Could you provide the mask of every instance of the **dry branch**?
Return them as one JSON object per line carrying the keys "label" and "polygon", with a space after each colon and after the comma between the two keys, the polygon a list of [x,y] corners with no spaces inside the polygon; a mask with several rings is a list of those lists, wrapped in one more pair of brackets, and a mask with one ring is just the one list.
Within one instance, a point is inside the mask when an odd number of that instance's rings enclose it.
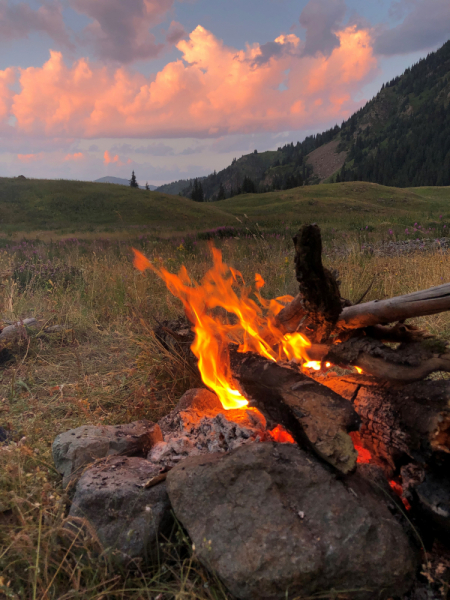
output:
{"label": "dry branch", "polygon": [[430,315],[450,310],[450,283],[424,290],[384,300],[377,300],[344,308],[337,322],[337,327],[343,330],[363,328],[380,324],[386,324],[411,318]]}

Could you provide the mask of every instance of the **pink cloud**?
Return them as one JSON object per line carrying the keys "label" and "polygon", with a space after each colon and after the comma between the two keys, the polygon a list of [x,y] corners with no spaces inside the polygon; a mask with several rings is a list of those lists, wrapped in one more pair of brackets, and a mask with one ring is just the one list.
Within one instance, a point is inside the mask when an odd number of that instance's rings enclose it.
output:
{"label": "pink cloud", "polygon": [[[370,31],[352,26],[333,31],[340,43],[326,56],[320,52],[306,56],[302,53],[303,44],[295,35],[281,36],[274,41],[283,49],[266,57],[262,63],[256,60],[263,52],[258,44],[239,50],[228,47],[200,25],[190,35],[188,40],[181,40],[177,45],[184,59],[168,63],[156,76],[148,77],[123,67],[112,70],[83,58],[68,68],[59,52],[52,52],[49,60],[41,67],[32,67],[20,70],[21,91],[14,96],[12,110],[17,120],[17,130],[26,134],[58,136],[95,137],[215,137],[225,134],[311,128],[332,120],[338,121],[347,116],[360,105],[351,99],[376,71],[377,63],[373,55]],[[109,163],[116,160],[108,154]]]}
{"label": "pink cloud", "polygon": [[84,153],[83,152],[79,152],[77,153],[68,154],[64,157],[64,161],[79,161],[84,159],[85,157]]}
{"label": "pink cloud", "polygon": [[41,152],[40,153],[32,154],[17,154],[17,157],[20,162],[25,163],[29,163],[38,161],[43,159],[44,158],[44,154],[45,153]]}

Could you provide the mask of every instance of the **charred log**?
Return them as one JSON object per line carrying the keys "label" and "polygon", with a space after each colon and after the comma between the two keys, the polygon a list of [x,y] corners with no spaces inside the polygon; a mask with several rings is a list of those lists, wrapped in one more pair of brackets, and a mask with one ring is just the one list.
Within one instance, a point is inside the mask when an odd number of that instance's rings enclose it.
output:
{"label": "charred log", "polygon": [[360,445],[369,450],[374,461],[384,467],[388,476],[392,476],[404,464],[412,460],[427,465],[434,465],[450,459],[450,382],[445,380],[418,382],[399,387],[376,385],[358,385],[355,381],[356,377],[351,378],[334,376],[320,377],[320,382],[342,395],[350,396],[354,407],[361,420],[361,426],[359,430]]}
{"label": "charred log", "polygon": [[343,473],[351,472],[356,466],[356,453],[348,432],[358,428],[359,420],[350,403],[322,385],[310,379],[295,368],[271,362],[257,355],[249,353],[242,354],[232,350],[229,355],[233,377],[237,380],[250,401],[250,406],[256,407],[267,419],[275,424],[280,424],[290,432],[299,445],[312,450],[337,469]]}
{"label": "charred log", "polygon": [[436,371],[450,371],[450,354],[445,344],[436,340],[424,343],[405,343],[394,349],[366,335],[361,335],[350,338],[347,342],[331,345],[328,352],[322,359],[339,366],[345,367],[350,365],[358,367],[367,375],[375,377],[382,381],[405,383],[422,380],[430,374]]}
{"label": "charred log", "polygon": [[[311,340],[319,343],[327,339],[334,328],[342,310],[342,305],[337,281],[333,274],[322,265],[322,246],[320,230],[317,225],[309,225],[302,228],[293,239],[295,247],[295,264],[296,274],[304,309],[306,314],[302,328]],[[284,310],[288,313],[287,306]],[[288,322],[292,323],[292,319]]]}

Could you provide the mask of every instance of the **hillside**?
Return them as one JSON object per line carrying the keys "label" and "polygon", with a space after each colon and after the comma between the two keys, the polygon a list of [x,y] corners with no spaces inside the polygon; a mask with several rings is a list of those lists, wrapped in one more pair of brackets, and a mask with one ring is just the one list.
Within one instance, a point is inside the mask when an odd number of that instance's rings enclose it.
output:
{"label": "hillside", "polygon": [[0,221],[3,234],[16,231],[36,231],[41,230],[66,232],[97,231],[108,231],[130,227],[148,226],[162,232],[167,231],[186,230],[188,226],[195,230],[205,229],[218,225],[225,225],[236,220],[222,211],[217,205],[196,203],[190,200],[153,191],[148,191],[117,185],[77,181],[24,179],[18,178],[0,178]]}
{"label": "hillside", "polygon": [[445,186],[450,184],[450,40],[436,52],[431,54],[384,86],[375,98],[343,124],[337,136],[340,142],[338,150],[347,152],[346,162],[338,177],[342,181],[357,180],[370,181],[399,187],[416,186]]}
{"label": "hillside", "polygon": [[262,194],[242,194],[218,203],[199,203],[182,197],[106,184],[56,180],[29,180],[0,178],[0,217],[3,236],[8,235],[55,235],[79,234],[102,237],[113,235],[120,238],[140,235],[140,229],[156,237],[176,236],[182,233],[205,231],[225,226],[233,226],[247,236],[256,226],[267,232],[282,233],[288,226],[290,230],[306,222],[318,222],[325,231],[346,231],[375,228],[380,235],[386,235],[391,226],[407,227],[418,221],[425,227],[437,227],[450,220],[450,187],[403,189],[387,187],[371,183],[353,182],[315,186],[304,186],[293,189]]}
{"label": "hillside", "polygon": [[[341,125],[319,134],[307,137],[301,142],[287,144],[276,151],[257,152],[234,159],[231,166],[200,179],[207,200],[219,200],[245,192],[262,192],[291,189],[300,185],[340,181],[366,181],[399,187],[424,186],[445,186],[450,184],[450,40],[437,51],[431,54],[382,87],[379,93],[361,109]],[[194,179],[164,185],[157,190],[190,196]]]}

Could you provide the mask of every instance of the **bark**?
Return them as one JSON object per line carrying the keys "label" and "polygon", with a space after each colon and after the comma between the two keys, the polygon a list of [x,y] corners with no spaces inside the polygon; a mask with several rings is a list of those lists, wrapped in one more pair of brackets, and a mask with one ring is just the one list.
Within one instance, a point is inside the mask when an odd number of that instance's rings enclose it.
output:
{"label": "bark", "polygon": [[358,429],[359,421],[351,404],[330,390],[290,366],[277,364],[252,353],[239,353],[233,349],[229,352],[232,375],[239,384],[250,401],[250,405],[256,407],[270,422],[281,425],[288,430],[300,446],[313,451],[342,473],[351,472],[356,466],[356,453],[348,432]]}
{"label": "bark", "polygon": [[401,465],[412,460],[428,465],[450,460],[450,381],[445,380],[417,382],[402,386],[358,385],[353,378],[349,378],[330,375],[319,379],[321,383],[351,400],[355,410],[361,420],[361,426],[359,430],[360,444],[372,454],[373,461],[383,467],[388,477],[397,472]]}
{"label": "bark", "polygon": [[293,239],[295,247],[295,259],[296,277],[299,284],[299,288],[305,313],[304,322],[302,329],[311,341],[320,343],[329,337],[335,326],[341,312],[342,306],[338,284],[334,276],[329,270],[324,268],[322,262],[322,246],[320,230],[317,225],[309,225],[302,228]]}
{"label": "bark", "polygon": [[368,336],[360,335],[351,338],[343,343],[332,345],[322,360],[328,361],[337,366],[345,367],[351,365],[361,368],[366,375],[375,377],[382,381],[403,383],[422,380],[431,373],[437,371],[450,371],[450,354],[446,345],[438,340],[432,340],[420,343],[405,343],[394,349]]}
{"label": "bark", "polygon": [[450,310],[450,283],[405,295],[383,300],[377,300],[344,308],[336,325],[342,330],[363,328],[380,324],[386,324],[411,318],[435,314]]}

